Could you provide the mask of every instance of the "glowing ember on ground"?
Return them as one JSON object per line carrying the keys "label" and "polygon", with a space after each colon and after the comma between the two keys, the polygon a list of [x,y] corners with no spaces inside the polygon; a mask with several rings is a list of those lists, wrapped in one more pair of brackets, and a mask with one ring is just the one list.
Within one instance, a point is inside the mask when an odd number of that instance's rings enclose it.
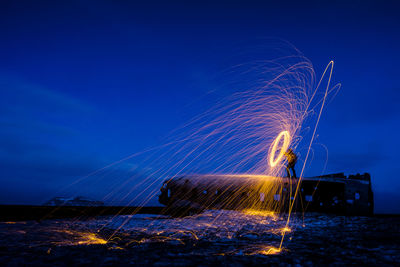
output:
{"label": "glowing ember on ground", "polygon": [[84,232],[72,230],[56,230],[56,232],[67,234],[70,238],[63,241],[58,241],[54,242],[55,244],[60,245],[86,245],[107,244],[107,241],[94,233],[90,232]]}
{"label": "glowing ember on ground", "polygon": [[255,252],[253,255],[255,254],[270,255],[274,255],[279,253],[283,250],[278,248],[272,247],[267,247],[263,249]]}
{"label": "glowing ember on ground", "polygon": [[250,209],[246,209],[242,211],[244,214],[249,215],[255,216],[272,217],[273,219],[277,219],[277,214],[275,212],[271,211],[259,210]]}
{"label": "glowing ember on ground", "polygon": [[107,242],[107,241],[103,239],[98,237],[93,233],[81,233],[82,240],[77,242],[79,243],[78,244],[82,245],[100,244],[106,244]]}

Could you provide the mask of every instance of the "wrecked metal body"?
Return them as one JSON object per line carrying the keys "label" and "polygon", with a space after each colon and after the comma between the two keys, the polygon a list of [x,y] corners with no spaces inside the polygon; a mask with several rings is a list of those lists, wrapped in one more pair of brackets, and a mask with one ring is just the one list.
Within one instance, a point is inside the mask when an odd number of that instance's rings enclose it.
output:
{"label": "wrecked metal body", "polygon": [[[178,208],[189,208],[198,210],[209,209],[250,209],[271,210],[283,212],[287,211],[295,193],[299,181],[295,179],[257,175],[186,175],[166,180],[163,185],[159,197],[159,202],[171,209]],[[369,173],[346,176],[342,173],[334,174],[301,179],[298,189],[298,194],[293,205],[295,211],[331,212],[339,214],[356,215],[373,215],[373,195]]]}

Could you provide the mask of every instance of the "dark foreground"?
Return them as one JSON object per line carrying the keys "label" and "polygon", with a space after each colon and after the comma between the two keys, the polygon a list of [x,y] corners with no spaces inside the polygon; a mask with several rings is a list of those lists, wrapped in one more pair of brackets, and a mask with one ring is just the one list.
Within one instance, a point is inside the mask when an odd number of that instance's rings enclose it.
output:
{"label": "dark foreground", "polygon": [[50,219],[73,218],[82,218],[97,217],[101,215],[105,216],[108,215],[119,215],[142,214],[164,214],[167,210],[162,207],[140,207],[118,206],[87,206],[89,207],[81,206],[43,206],[21,205],[0,205],[0,221],[20,221],[33,220],[40,221]]}
{"label": "dark foreground", "polygon": [[284,241],[284,249],[279,252],[271,248],[278,247],[286,218],[258,214],[248,214],[230,211],[222,212],[208,211],[200,215],[182,218],[173,218],[155,215],[144,215],[108,217],[87,220],[65,219],[37,221],[5,222],[0,223],[0,266],[20,266],[24,265],[57,266],[85,265],[104,266],[126,265],[185,266],[203,266],[210,265],[231,266],[271,265],[282,266],[359,265],[391,266],[400,264],[400,216],[350,217],[320,214],[293,215],[293,219]]}

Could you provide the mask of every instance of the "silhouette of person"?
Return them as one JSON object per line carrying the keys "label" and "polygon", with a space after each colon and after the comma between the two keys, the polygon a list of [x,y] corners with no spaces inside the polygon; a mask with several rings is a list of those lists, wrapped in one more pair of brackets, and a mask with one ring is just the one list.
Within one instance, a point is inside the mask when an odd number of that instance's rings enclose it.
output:
{"label": "silhouette of person", "polygon": [[[287,175],[290,178],[297,178],[295,170],[295,168],[294,168],[297,161],[297,157],[295,153],[294,153],[292,149],[288,149],[284,154],[286,156],[288,163],[286,167]],[[292,174],[294,175],[291,175],[290,170],[292,170]]]}

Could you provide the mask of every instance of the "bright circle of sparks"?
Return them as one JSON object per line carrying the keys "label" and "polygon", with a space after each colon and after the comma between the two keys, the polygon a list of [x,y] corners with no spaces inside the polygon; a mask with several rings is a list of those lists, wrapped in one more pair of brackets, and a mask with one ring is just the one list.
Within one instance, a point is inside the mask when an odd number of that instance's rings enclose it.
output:
{"label": "bright circle of sparks", "polygon": [[[272,150],[271,148],[269,159],[269,163],[271,167],[275,167],[282,158],[284,154],[287,150],[290,144],[290,135],[288,131],[282,131],[276,138],[274,141],[272,145]],[[280,142],[283,137],[283,143],[278,156],[275,159],[275,155],[278,145]]]}

